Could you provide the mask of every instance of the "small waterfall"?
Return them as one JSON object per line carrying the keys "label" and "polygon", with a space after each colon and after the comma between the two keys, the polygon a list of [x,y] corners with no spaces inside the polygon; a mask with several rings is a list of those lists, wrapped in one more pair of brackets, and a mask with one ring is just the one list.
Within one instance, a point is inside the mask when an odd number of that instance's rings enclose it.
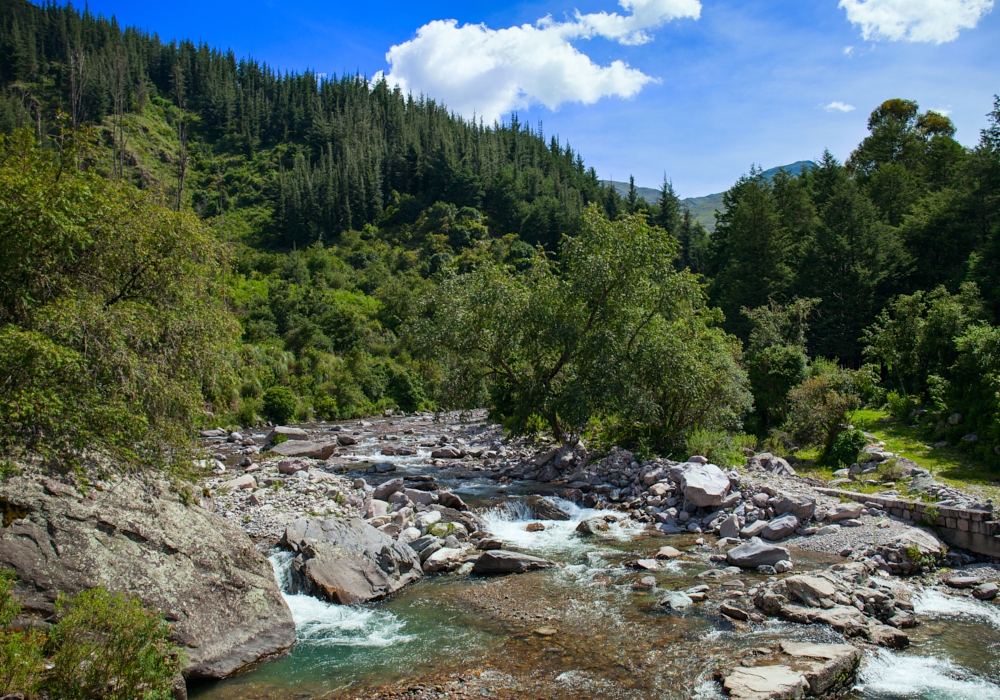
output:
{"label": "small waterfall", "polygon": [[341,647],[386,647],[411,641],[415,636],[402,634],[405,623],[388,611],[357,606],[347,606],[328,603],[308,595],[290,593],[292,586],[291,569],[295,554],[287,551],[276,551],[269,559],[274,571],[275,579],[290,610],[296,625],[297,643],[318,646]]}
{"label": "small waterfall", "polygon": [[995,604],[981,602],[973,598],[947,595],[937,590],[929,589],[921,592],[914,600],[914,612],[921,615],[944,617],[963,617],[985,622],[996,629],[1000,629],[1000,612]]}

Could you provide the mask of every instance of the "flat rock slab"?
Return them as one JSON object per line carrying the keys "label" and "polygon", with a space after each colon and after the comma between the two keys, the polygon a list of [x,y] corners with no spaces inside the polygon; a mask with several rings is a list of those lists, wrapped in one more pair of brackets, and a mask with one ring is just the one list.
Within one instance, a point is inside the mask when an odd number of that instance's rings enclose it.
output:
{"label": "flat rock slab", "polygon": [[790,560],[790,554],[787,548],[770,545],[757,538],[752,538],[751,540],[727,552],[727,561],[732,565],[744,568],[755,568],[762,565],[772,566],[780,561]]}
{"label": "flat rock slab", "polygon": [[805,671],[804,676],[808,684],[812,695],[819,696],[838,686],[843,686],[848,678],[852,678],[862,658],[860,650],[848,644],[821,644],[790,642],[782,642],[781,647],[783,653],[797,660],[809,661],[811,667]]}
{"label": "flat rock slab", "polygon": [[804,697],[809,686],[802,673],[782,665],[772,665],[748,668],[737,667],[724,679],[723,686],[730,697],[740,700],[784,700]]}
{"label": "flat rock slab", "polygon": [[279,455],[287,457],[303,457],[323,460],[327,459],[335,454],[337,449],[337,444],[333,442],[321,444],[306,440],[292,439],[274,446],[269,450],[269,454]]}
{"label": "flat rock slab", "polygon": [[717,465],[689,462],[683,473],[681,484],[681,488],[686,499],[698,507],[708,507],[721,505],[729,491],[730,485],[728,477]]}

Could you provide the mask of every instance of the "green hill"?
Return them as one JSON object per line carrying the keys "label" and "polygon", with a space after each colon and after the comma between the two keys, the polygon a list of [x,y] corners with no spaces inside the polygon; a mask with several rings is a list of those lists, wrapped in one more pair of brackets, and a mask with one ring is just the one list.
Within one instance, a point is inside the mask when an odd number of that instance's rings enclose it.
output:
{"label": "green hill", "polygon": [[[717,193],[699,197],[687,198],[682,201],[690,210],[695,220],[712,232],[715,227],[715,212],[721,209],[723,193]],[[763,174],[766,179],[771,180],[778,172],[783,170],[793,175],[798,175],[803,169],[810,171],[818,166],[812,161],[798,161],[792,164],[779,166],[766,170]],[[657,202],[660,190],[646,187],[637,187],[637,191],[641,197],[651,204]],[[601,181],[605,185],[612,186],[623,196],[627,195],[629,187],[628,182],[610,181]]]}

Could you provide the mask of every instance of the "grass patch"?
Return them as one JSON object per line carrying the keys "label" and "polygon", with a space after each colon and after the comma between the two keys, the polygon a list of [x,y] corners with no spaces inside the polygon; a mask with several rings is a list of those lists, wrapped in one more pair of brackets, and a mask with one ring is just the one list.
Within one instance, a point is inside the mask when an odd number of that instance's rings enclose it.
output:
{"label": "grass patch", "polygon": [[1000,499],[1000,484],[997,480],[998,475],[986,466],[954,447],[934,448],[923,440],[918,429],[910,427],[891,417],[886,411],[860,410],[854,413],[852,421],[855,426],[873,434],[886,445],[887,450],[913,461],[933,474],[935,478],[946,484],[994,499]]}

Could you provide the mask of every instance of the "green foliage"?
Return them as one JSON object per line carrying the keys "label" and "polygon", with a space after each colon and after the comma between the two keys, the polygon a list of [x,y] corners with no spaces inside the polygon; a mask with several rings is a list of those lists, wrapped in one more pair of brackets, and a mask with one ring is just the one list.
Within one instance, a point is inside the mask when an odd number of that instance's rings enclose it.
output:
{"label": "green foliage", "polygon": [[738,345],[710,325],[719,318],[706,308],[699,284],[687,273],[676,273],[671,265],[677,245],[663,230],[649,227],[641,215],[626,215],[614,223],[591,207],[578,237],[563,240],[558,266],[543,259],[524,272],[492,266],[445,280],[437,294],[427,300],[426,315],[413,329],[426,353],[434,353],[449,370],[447,387],[458,400],[474,406],[482,390],[487,392],[492,412],[515,432],[526,432],[532,416],[542,416],[557,438],[568,430],[580,430],[594,415],[618,414],[620,421],[652,443],[671,444],[695,428],[736,423],[750,401],[743,372],[737,367]]}
{"label": "green foliage", "polygon": [[932,505],[924,505],[921,521],[921,525],[932,527],[936,525],[938,520],[940,517],[940,512],[936,506]]}
{"label": "green foliage", "polygon": [[297,413],[297,401],[295,393],[286,386],[275,386],[270,388],[264,393],[262,409],[266,417],[280,425],[287,423]]}
{"label": "green foliage", "polygon": [[858,408],[859,400],[854,387],[854,374],[831,363],[816,361],[811,369],[813,375],[794,388],[789,394],[789,415],[786,428],[799,446],[822,446],[825,454],[829,454],[839,434],[845,429],[848,413]]}
{"label": "green foliage", "polygon": [[905,471],[898,457],[893,457],[878,466],[877,473],[879,480],[883,482],[895,482],[903,478]]}
{"label": "green foliage", "polygon": [[690,455],[700,455],[706,457],[710,462],[727,468],[744,465],[747,458],[744,449],[755,450],[758,442],[755,436],[740,433],[734,434],[727,431],[716,431],[700,429],[691,432],[686,439],[685,446]]}
{"label": "green foliage", "polygon": [[12,570],[0,569],[0,692],[6,696],[15,694],[30,695],[34,693],[38,686],[43,668],[45,636],[38,631],[13,629],[10,625],[21,611],[21,606],[11,593],[17,578]]}
{"label": "green foliage", "polygon": [[0,258],[0,382],[5,388],[0,397],[0,450],[11,456],[37,454],[66,469],[86,450],[97,448],[129,462],[155,463],[162,459],[163,445],[180,443],[201,417],[205,402],[224,405],[231,395],[235,324],[218,298],[223,295],[214,279],[224,254],[202,225],[191,215],[171,212],[132,186],[112,182],[75,168],[76,145],[68,139],[61,153],[40,148],[27,132],[0,138],[0,243],[6,254]]}
{"label": "green foliage", "polygon": [[862,430],[854,428],[847,428],[838,433],[824,456],[826,462],[840,466],[850,465],[857,462],[859,453],[868,443],[868,439]]}

